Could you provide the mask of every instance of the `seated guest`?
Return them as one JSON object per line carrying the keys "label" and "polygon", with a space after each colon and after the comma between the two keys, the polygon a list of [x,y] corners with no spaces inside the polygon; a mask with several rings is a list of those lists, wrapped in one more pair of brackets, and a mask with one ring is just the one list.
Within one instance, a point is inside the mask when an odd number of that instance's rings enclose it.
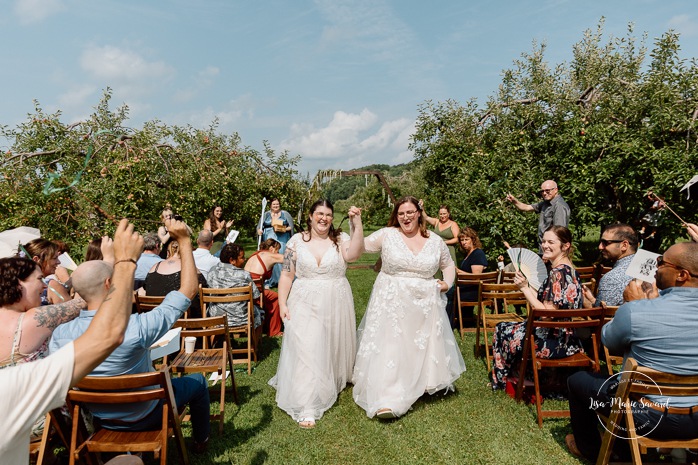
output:
{"label": "seated guest", "polygon": [[[123,342],[112,354],[91,372],[91,376],[111,376],[149,372],[153,371],[149,347],[166,333],[189,306],[190,300],[197,292],[197,272],[193,261],[191,244],[186,226],[183,222],[167,220],[166,224],[170,235],[180,244],[181,256],[181,283],[179,290],[168,293],[162,304],[149,312],[131,315]],[[52,354],[82,335],[99,313],[98,309],[107,298],[110,288],[113,267],[102,261],[91,261],[81,264],[72,275],[74,288],[87,302],[88,310],[82,311],[77,319],[56,328],[50,343],[50,350]],[[209,435],[209,397],[207,381],[200,373],[172,379],[175,400],[181,412],[188,403],[191,414],[195,451],[204,451]],[[162,404],[154,401],[150,405],[140,404],[127,411],[101,406],[91,410],[98,424],[103,428],[115,430],[142,431],[151,429],[162,421]]]}
{"label": "seated guest", "polygon": [[[465,256],[459,267],[460,271],[467,274],[476,274],[483,273],[488,265],[487,257],[482,249],[482,245],[475,230],[466,226],[461,231],[458,236],[460,246]],[[478,286],[461,286],[461,299],[467,301],[478,301]]]}
{"label": "seated guest", "polygon": [[[0,370],[0,411],[3,415],[4,434],[0,438],[0,449],[3,463],[14,464],[29,464],[29,435],[33,419],[46,414],[50,410],[64,405],[68,389],[76,384],[111,353],[122,341],[131,310],[133,271],[135,267],[127,263],[135,261],[142,249],[142,240],[139,234],[133,232],[133,226],[123,219],[117,229],[115,236],[116,268],[108,300],[104,301],[87,331],[58,352],[33,363],[26,363]],[[0,275],[0,286],[5,287],[5,273]]]}
{"label": "seated guest", "polygon": [[207,229],[202,229],[197,238],[197,249],[195,249],[193,253],[196,266],[200,273],[206,278],[210,269],[214,266],[220,263],[220,259],[211,254],[211,250],[213,243],[213,233]]}
{"label": "seated guest", "polygon": [[[145,281],[148,273],[154,265],[162,261],[164,259],[160,257],[160,240],[157,234],[151,232],[144,235],[144,251],[138,259],[135,275],[135,280],[141,284]],[[139,284],[136,288],[140,287]]]}
{"label": "seated guest", "polygon": [[[80,311],[85,308],[85,301],[81,299],[74,299],[60,304],[41,306],[41,292],[46,286],[42,281],[41,271],[36,262],[24,257],[11,257],[0,259],[0,332],[0,369],[38,360],[48,355],[48,340],[56,327],[77,317]],[[41,415],[37,420],[31,432],[32,437],[40,437],[43,430],[45,416]]]}
{"label": "seated guest", "polygon": [[281,244],[274,239],[269,238],[260,244],[260,250],[252,254],[245,265],[244,269],[249,272],[253,280],[261,280],[257,284],[258,289],[263,293],[263,308],[265,312],[265,316],[263,326],[263,331],[271,337],[282,336],[282,324],[279,311],[278,297],[278,293],[269,289],[264,289],[263,283],[271,277],[274,265],[283,262],[283,255],[279,253]]}
{"label": "seated guest", "polygon": [[[210,270],[208,278],[209,287],[222,289],[245,286],[253,282],[250,273],[241,268],[245,261],[245,253],[243,247],[233,243],[224,246],[221,250],[221,262]],[[232,302],[230,303],[215,303],[209,304],[207,311],[210,316],[227,315],[229,327],[246,325],[248,321],[248,308],[246,302]],[[254,310],[254,320],[253,325],[257,339],[260,340],[264,313],[256,304]],[[253,286],[253,298],[258,300],[261,294],[257,287]]]}
{"label": "seated guest", "polygon": [[590,307],[600,306],[602,302],[610,306],[618,306],[624,304],[623,292],[632,278],[626,275],[626,271],[634,257],[638,246],[638,236],[632,227],[626,224],[619,223],[608,226],[602,233],[598,248],[604,260],[611,262],[613,266],[612,270],[601,277],[598,288],[598,292],[596,298],[586,287],[584,288],[585,306]]}
{"label": "seated guest", "polygon": [[[465,255],[457,272],[457,277],[467,277],[468,274],[476,274],[484,272],[488,264],[486,256],[484,252],[481,248],[482,246],[476,231],[468,227],[463,227],[458,234],[457,238],[461,249]],[[478,301],[478,285],[463,285],[459,286],[461,299],[462,302],[473,302]],[[455,327],[453,315],[453,304],[455,296],[457,281],[446,294],[447,298],[447,313],[452,324]]]}
{"label": "seated guest", "polygon": [[[152,267],[147,275],[143,285],[142,292],[149,296],[164,296],[180,287],[182,264],[182,260],[179,253],[179,244],[173,238],[168,246],[168,256],[167,260],[159,261]],[[188,316],[194,318],[198,318],[202,316],[200,303],[198,293],[192,299]],[[204,277],[197,271],[197,277],[198,283],[205,287],[209,286]],[[190,238],[186,239],[190,242]]]}
{"label": "seated guest", "polygon": [[59,246],[52,242],[42,238],[37,238],[26,244],[24,248],[29,255],[29,258],[38,263],[42,271],[44,281],[48,286],[43,290],[41,304],[44,305],[60,303],[70,300],[71,298],[67,289],[60,282],[55,279],[55,273],[56,269],[59,264],[58,257],[60,254]]}
{"label": "seated guest", "polygon": [[[71,287],[69,282],[70,276],[70,272],[67,268],[60,264],[59,263],[54,274],[55,275],[50,278],[55,279],[65,287],[70,294],[70,289]],[[64,241],[60,240],[54,240],[53,242],[58,246],[59,252],[59,256],[63,254],[69,255],[70,247]]]}
{"label": "seated guest", "polygon": [[[602,342],[612,354],[635,358],[640,366],[678,375],[698,375],[698,346],[695,341],[698,324],[698,243],[684,242],[672,246],[657,259],[656,286],[660,291],[658,295],[644,292],[637,280],[629,283],[625,297],[626,303],[618,308],[614,318],[602,328]],[[607,375],[583,371],[574,374],[568,378],[570,417],[573,434],[566,436],[567,446],[574,455],[582,456],[593,462],[597,459],[601,445],[601,437],[598,430],[599,423],[596,413],[590,406],[594,400],[605,407],[600,409],[602,414],[609,415],[617,383],[608,381]],[[698,435],[698,397],[677,397],[649,396],[651,401],[637,402],[633,407],[632,412],[638,435],[646,435],[654,438],[695,439]],[[627,453],[627,444],[617,438],[613,449],[618,453]]]}
{"label": "seated guest", "polygon": [[[573,309],[582,308],[582,292],[581,279],[571,263],[572,249],[572,234],[565,226],[551,226],[544,234],[541,246],[543,253],[543,260],[547,260],[552,266],[548,276],[543,282],[537,293],[529,285],[525,276],[518,270],[513,281],[524,294],[533,309]],[[492,388],[497,389],[504,389],[508,377],[522,359],[526,324],[525,322],[501,322],[496,325],[493,340],[493,359]],[[552,359],[565,357],[583,351],[581,342],[573,330],[550,328],[537,328],[535,336],[536,352],[538,357]]]}
{"label": "seated guest", "polygon": [[102,242],[102,238],[94,239],[88,243],[85,255],[84,261],[101,260],[103,259],[103,256],[101,248]]}

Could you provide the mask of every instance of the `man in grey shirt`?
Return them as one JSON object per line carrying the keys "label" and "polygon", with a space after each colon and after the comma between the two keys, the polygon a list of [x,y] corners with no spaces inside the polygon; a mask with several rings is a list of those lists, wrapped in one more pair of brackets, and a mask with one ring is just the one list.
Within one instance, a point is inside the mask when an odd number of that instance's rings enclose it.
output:
{"label": "man in grey shirt", "polygon": [[505,199],[512,203],[521,211],[539,213],[538,237],[539,245],[542,243],[543,233],[551,226],[555,225],[568,227],[570,215],[570,208],[559,193],[558,187],[555,181],[551,180],[547,180],[541,184],[540,194],[544,201],[533,204],[525,204],[509,193]]}

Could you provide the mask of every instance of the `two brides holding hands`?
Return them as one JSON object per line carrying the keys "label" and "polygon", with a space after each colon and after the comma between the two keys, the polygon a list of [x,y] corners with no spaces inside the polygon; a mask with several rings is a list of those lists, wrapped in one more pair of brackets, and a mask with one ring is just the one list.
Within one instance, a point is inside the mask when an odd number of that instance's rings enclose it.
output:
{"label": "two brides holding hands", "polygon": [[[330,201],[320,200],[311,206],[307,221],[308,231],[294,235],[287,244],[279,287],[280,314],[286,323],[277,373],[268,383],[277,389],[276,403],[304,428],[312,428],[325,411],[332,406],[347,383],[354,383],[353,396],[356,403],[364,409],[369,417],[394,418],[405,414],[420,396],[449,389],[466,367],[450,327],[446,313],[446,293],[455,278],[455,266],[447,248],[439,237],[427,231],[425,218],[416,198],[406,197],[396,203],[387,226],[364,238],[360,209],[351,206],[348,213],[351,236],[336,230],[332,224],[334,210]],[[346,274],[346,264],[359,258],[364,251],[381,253],[382,268],[375,282],[367,309],[356,336],[353,300]],[[443,280],[433,279],[438,270],[443,271]]]}

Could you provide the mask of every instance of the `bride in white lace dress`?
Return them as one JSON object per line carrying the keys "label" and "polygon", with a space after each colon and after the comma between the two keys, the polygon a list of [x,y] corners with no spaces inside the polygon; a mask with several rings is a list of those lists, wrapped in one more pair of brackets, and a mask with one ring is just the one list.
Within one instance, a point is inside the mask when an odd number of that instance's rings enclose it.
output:
{"label": "bride in white lace dress", "polygon": [[[422,210],[416,198],[406,197],[396,203],[387,226],[364,239],[367,252],[381,252],[382,267],[374,285],[365,315],[359,327],[359,340],[353,379],[353,397],[356,403],[364,409],[369,417],[394,418],[405,414],[419,397],[452,387],[452,383],[465,371],[465,364],[452,332],[445,309],[446,301],[445,294],[455,279],[455,265],[443,240],[437,235],[428,233]],[[434,279],[434,275],[439,268],[443,273],[444,281]]]}
{"label": "bride in white lace dress", "polygon": [[359,208],[351,207],[348,213],[353,237],[337,232],[332,225],[333,207],[329,201],[320,200],[311,206],[306,232],[294,235],[286,245],[281,277],[278,288],[280,313],[285,325],[280,357],[276,375],[268,383],[277,389],[276,400],[278,407],[285,411],[303,428],[312,428],[325,411],[332,406],[352,375],[356,343],[355,316],[351,289],[345,274],[347,262],[355,261],[363,251],[363,233]]}

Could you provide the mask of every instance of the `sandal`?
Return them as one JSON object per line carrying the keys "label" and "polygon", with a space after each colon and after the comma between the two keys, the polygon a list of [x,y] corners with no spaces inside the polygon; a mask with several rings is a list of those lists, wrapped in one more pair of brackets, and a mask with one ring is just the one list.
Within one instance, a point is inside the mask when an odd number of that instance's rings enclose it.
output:
{"label": "sandal", "polygon": [[315,424],[315,419],[312,417],[305,417],[298,420],[298,424],[300,428],[305,429],[311,429],[315,427],[316,423]]}
{"label": "sandal", "polygon": [[378,410],[377,409],[376,415],[378,418],[383,419],[392,419],[397,418],[397,415],[389,408],[382,408]]}

